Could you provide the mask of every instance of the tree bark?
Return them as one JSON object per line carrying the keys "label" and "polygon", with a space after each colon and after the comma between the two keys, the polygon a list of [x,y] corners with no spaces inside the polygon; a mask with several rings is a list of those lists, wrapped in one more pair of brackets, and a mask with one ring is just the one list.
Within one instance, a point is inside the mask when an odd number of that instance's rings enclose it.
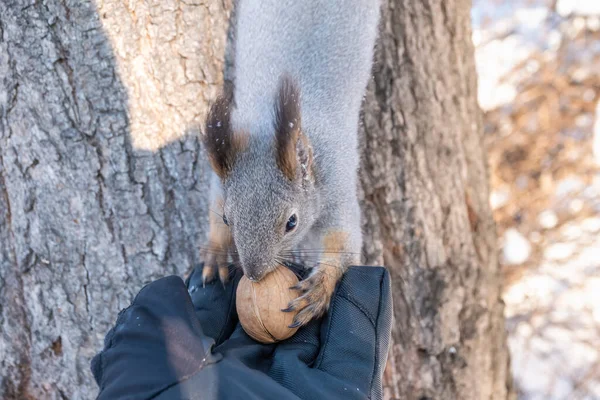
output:
{"label": "tree bark", "polygon": [[476,100],[476,75],[470,17],[471,2],[467,0],[390,0],[384,5],[379,43],[376,53],[374,78],[367,93],[363,119],[363,166],[361,171],[366,263],[386,265],[392,273],[395,321],[390,354],[385,377],[385,394],[388,399],[505,399],[513,397],[501,296],[501,280],[496,252],[495,228],[488,202],[488,174],[483,143],[482,116]]}
{"label": "tree bark", "polygon": [[[97,390],[88,365],[117,316],[145,283],[170,273],[183,274],[198,261],[198,245],[204,240],[207,218],[207,165],[197,139],[197,125],[205,117],[207,100],[214,99],[224,81],[223,70],[231,61],[230,0],[215,1],[195,0],[2,0],[0,10],[0,399],[94,399]],[[364,158],[362,179],[366,262],[388,265],[393,277],[396,322],[386,378],[387,398],[410,399],[503,399],[511,396],[493,223],[487,201],[488,189],[469,20],[470,3],[466,0],[390,1],[384,5],[381,37],[377,51],[374,79],[369,88],[364,112]]]}
{"label": "tree bark", "polygon": [[205,193],[208,165],[199,149],[195,125],[204,119],[207,100],[215,98],[222,85],[230,1],[177,0],[1,0],[0,11],[0,399],[94,399],[97,390],[88,365],[119,313],[145,283],[170,273],[182,274],[198,261],[198,247],[205,237],[207,201]]}

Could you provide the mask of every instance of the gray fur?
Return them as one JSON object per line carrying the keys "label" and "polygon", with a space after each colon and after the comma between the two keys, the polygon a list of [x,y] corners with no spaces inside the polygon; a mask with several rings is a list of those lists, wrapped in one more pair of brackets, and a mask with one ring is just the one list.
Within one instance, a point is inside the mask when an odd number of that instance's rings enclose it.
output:
{"label": "gray fur", "polygon": [[[377,33],[380,3],[376,0],[240,0],[237,18],[234,94],[231,125],[234,131],[249,133],[250,138],[247,150],[238,156],[231,174],[221,184],[216,178],[213,182],[223,191],[225,201],[224,212],[229,222],[242,267],[248,276],[259,279],[275,265],[274,258],[290,248],[319,249],[322,236],[328,231],[345,231],[350,235],[343,267],[361,261],[359,256],[362,245],[360,214],[357,196],[357,171],[359,164],[357,133],[361,103],[371,71],[373,49]],[[314,174],[292,182],[284,176],[275,161],[275,141],[274,134],[276,103],[280,79],[287,74],[296,81],[300,90],[302,132],[309,138],[314,154]],[[291,233],[285,235],[285,225],[292,212],[298,213],[298,228]],[[311,250],[307,254],[308,264],[318,261]]]}

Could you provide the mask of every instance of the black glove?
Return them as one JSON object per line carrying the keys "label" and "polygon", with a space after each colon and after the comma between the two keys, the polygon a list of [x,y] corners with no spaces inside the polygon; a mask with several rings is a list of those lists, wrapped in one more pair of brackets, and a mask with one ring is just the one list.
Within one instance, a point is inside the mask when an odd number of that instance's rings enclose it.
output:
{"label": "black glove", "polygon": [[142,289],[130,307],[120,312],[116,325],[105,337],[105,349],[92,360],[92,371],[100,388],[99,399],[155,399],[159,400],[196,399],[382,399],[382,376],[386,361],[391,330],[392,306],[389,273],[382,267],[351,267],[336,288],[328,314],[320,321],[314,321],[303,327],[291,338],[276,344],[259,344],[249,337],[239,325],[235,308],[235,294],[241,271],[231,269],[232,282],[223,288],[219,282],[202,286],[202,272],[199,266],[184,284],[180,277],[170,276],[151,283]]}

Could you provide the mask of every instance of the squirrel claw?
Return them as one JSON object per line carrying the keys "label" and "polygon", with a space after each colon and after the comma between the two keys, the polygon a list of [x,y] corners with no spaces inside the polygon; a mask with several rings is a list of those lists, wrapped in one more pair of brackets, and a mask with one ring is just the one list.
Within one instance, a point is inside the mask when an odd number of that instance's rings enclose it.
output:
{"label": "squirrel claw", "polygon": [[301,310],[295,317],[291,325],[289,325],[289,328],[295,328],[306,325],[311,321],[320,317],[323,316],[327,308],[328,307],[317,304],[312,304]]}
{"label": "squirrel claw", "polygon": [[298,327],[302,325],[302,323],[300,321],[297,321],[293,322],[291,325],[287,326],[291,329],[297,328]]}
{"label": "squirrel claw", "polygon": [[289,327],[294,328],[305,325],[313,319],[321,317],[328,309],[334,286],[323,284],[323,272],[317,272],[289,289],[298,291],[302,294],[297,298],[290,302],[288,306],[283,312],[289,312],[299,310],[292,323]]}
{"label": "squirrel claw", "polygon": [[207,283],[209,283],[213,281],[215,277],[215,269],[214,267],[205,265],[202,271],[202,277],[203,287],[205,287]]}
{"label": "squirrel claw", "polygon": [[229,269],[227,265],[223,266],[219,266],[218,270],[219,276],[219,278],[224,288],[227,283],[228,283],[229,277]]}
{"label": "squirrel claw", "polygon": [[220,266],[218,267],[205,265],[203,270],[202,277],[203,287],[212,282],[216,279],[218,273],[219,279],[224,289],[229,279],[229,270],[227,266]]}
{"label": "squirrel claw", "polygon": [[289,287],[289,290],[301,291],[303,289],[301,289],[299,284]]}

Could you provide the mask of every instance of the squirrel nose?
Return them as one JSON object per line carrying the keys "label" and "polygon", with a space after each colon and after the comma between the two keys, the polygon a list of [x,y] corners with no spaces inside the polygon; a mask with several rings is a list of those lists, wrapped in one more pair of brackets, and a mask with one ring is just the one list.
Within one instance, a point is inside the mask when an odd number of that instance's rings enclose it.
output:
{"label": "squirrel nose", "polygon": [[249,268],[245,269],[244,273],[249,280],[253,282],[257,282],[261,280],[269,270],[269,264],[264,263],[259,265],[255,264],[250,265]]}

